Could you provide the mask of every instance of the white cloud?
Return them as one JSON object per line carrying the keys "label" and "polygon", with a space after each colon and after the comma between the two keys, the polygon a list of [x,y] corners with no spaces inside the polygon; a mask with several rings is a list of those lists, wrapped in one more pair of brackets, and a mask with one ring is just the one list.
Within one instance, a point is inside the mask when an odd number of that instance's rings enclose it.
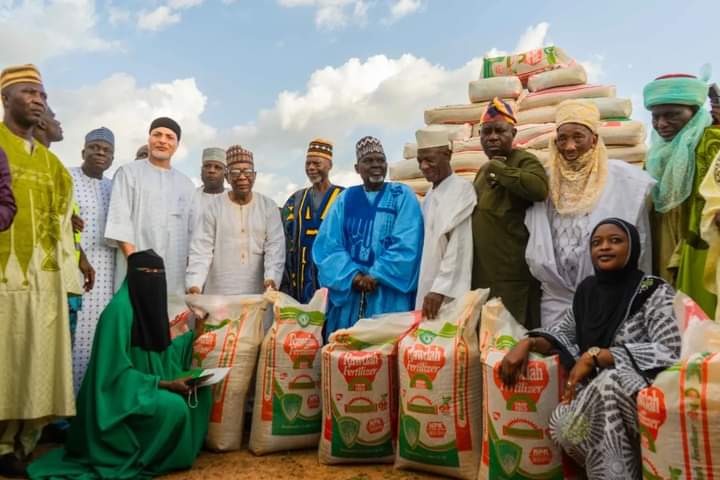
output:
{"label": "white cloud", "polygon": [[[309,7],[315,9],[315,24],[319,29],[332,30],[340,29],[352,25],[364,25],[367,21],[369,8],[376,2],[365,0],[277,0],[280,5],[287,8],[300,7]],[[417,11],[423,6],[423,0],[392,0],[387,2],[389,18],[383,20],[388,23],[394,21]]]}
{"label": "white cloud", "polygon": [[97,19],[93,0],[36,0],[18,2],[10,1],[0,2],[0,46],[0,65],[20,63],[40,63],[50,58],[77,51],[83,52],[105,50],[118,47],[118,43],[101,37],[96,28]]}
{"label": "white cloud", "polygon": [[[198,88],[194,79],[179,79],[164,83],[154,83],[148,86],[140,86],[130,74],[117,73],[96,84],[72,90],[61,90],[53,93],[50,102],[63,126],[66,140],[51,147],[68,166],[79,165],[81,161],[80,154],[85,134],[95,128],[106,126],[114,132],[116,139],[116,151],[114,168],[133,160],[136,149],[147,141],[147,129],[151,121],[158,116],[169,116],[177,120],[183,129],[180,147],[175,158],[180,165],[189,157],[189,153],[198,151],[216,137],[216,130],[201,119],[208,99]],[[187,173],[195,173],[190,168]]]}
{"label": "white cloud", "polygon": [[115,26],[129,22],[131,18],[131,11],[115,6],[111,4],[112,5],[108,5],[108,20],[111,25]]}
{"label": "white cloud", "polygon": [[578,62],[583,66],[587,74],[588,79],[588,83],[598,83],[603,80],[605,75],[604,68],[604,55],[595,54],[590,60],[586,60]]}
{"label": "white cloud", "polygon": [[390,14],[393,19],[398,19],[406,16],[416,12],[422,7],[423,3],[421,0],[396,0],[391,3],[390,9]]}
{"label": "white cloud", "polygon": [[163,29],[180,21],[181,15],[173,10],[169,7],[164,5],[156,8],[155,10],[149,11],[144,10],[139,13],[137,25],[140,30],[158,31]]}
{"label": "white cloud", "polygon": [[486,52],[485,57],[493,57],[509,55],[511,53],[519,53],[544,47],[548,45],[549,43],[547,36],[549,28],[549,23],[545,22],[541,22],[536,25],[530,25],[520,37],[513,51],[511,52],[494,47]]}

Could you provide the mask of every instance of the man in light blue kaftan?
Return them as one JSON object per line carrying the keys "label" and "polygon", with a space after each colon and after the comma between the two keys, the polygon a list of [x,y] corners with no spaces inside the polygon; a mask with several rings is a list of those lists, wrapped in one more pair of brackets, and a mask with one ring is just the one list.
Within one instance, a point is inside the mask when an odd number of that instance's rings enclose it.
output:
{"label": "man in light blue kaftan", "polygon": [[337,329],[351,327],[359,319],[387,313],[413,310],[423,243],[423,223],[421,210],[415,194],[404,184],[384,182],[388,164],[380,141],[372,137],[364,137],[356,145],[357,162],[355,168],[363,181],[363,185],[348,188],[338,196],[321,227],[313,248],[313,258],[318,269],[320,286],[329,288],[330,303],[326,323],[326,339]]}

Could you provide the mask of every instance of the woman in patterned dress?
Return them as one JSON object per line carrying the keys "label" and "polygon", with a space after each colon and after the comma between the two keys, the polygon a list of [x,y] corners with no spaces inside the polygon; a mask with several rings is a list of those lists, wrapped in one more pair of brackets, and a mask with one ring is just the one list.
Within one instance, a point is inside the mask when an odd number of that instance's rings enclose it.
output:
{"label": "woman in patterned dress", "polygon": [[675,363],[679,358],[681,340],[672,305],[675,291],[660,278],[647,275],[638,269],[640,242],[637,228],[621,219],[610,218],[602,221],[593,229],[590,241],[591,256],[595,274],[582,281],[574,295],[573,304],[561,321],[549,327],[533,330],[506,355],[500,370],[504,384],[513,385],[525,370],[530,351],[545,354],[558,353],[563,364],[569,373],[562,401],[550,417],[550,431],[555,442],[580,465],[585,468],[589,479],[641,479],[641,463],[636,402],[637,391],[649,385],[656,374]]}

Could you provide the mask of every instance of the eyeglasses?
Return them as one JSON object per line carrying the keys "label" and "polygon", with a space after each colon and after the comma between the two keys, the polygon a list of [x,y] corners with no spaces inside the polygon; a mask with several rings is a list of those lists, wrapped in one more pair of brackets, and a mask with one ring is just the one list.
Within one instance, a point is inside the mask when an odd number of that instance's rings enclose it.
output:
{"label": "eyeglasses", "polygon": [[252,169],[244,169],[240,170],[234,169],[236,170],[230,170],[228,173],[228,177],[232,179],[242,177],[240,176],[250,177],[256,174],[256,171]]}

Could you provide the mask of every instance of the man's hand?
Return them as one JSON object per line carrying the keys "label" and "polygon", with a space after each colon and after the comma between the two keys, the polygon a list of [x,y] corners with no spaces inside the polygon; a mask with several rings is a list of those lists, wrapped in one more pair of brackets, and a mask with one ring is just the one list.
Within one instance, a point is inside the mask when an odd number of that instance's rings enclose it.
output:
{"label": "man's hand", "polygon": [[711,103],[711,114],[713,121],[713,125],[715,125],[720,126],[720,104],[715,104]]}
{"label": "man's hand", "polygon": [[562,403],[570,403],[575,398],[576,386],[591,374],[594,370],[594,363],[592,357],[584,353],[578,360],[570,372],[565,387],[562,399]]}
{"label": "man's hand", "polygon": [[423,301],[422,313],[424,318],[431,320],[435,319],[442,304],[445,298],[445,296],[441,294],[433,292],[429,292],[425,297]]}
{"label": "man's hand", "polygon": [[356,290],[361,292],[370,293],[377,289],[377,280],[370,276],[362,273],[358,273],[353,279],[352,288]]}
{"label": "man's hand", "polygon": [[527,367],[531,344],[531,339],[524,339],[519,342],[506,354],[501,363],[500,374],[501,379],[505,385],[510,387],[514,386],[518,379],[527,374]]}
{"label": "man's hand", "polygon": [[264,281],[264,288],[267,289],[277,290],[277,287],[275,281],[271,279],[269,279]]}
{"label": "man's hand", "polygon": [[75,233],[79,233],[83,232],[84,228],[84,220],[80,217],[77,215],[73,213],[71,220],[73,230]]}
{"label": "man's hand", "polygon": [[186,293],[189,294],[201,294],[201,290],[198,286],[194,286],[187,289]]}
{"label": "man's hand", "polygon": [[96,272],[92,266],[89,262],[85,254],[81,248],[80,253],[79,268],[84,278],[84,288],[85,292],[89,292],[94,286]]}

